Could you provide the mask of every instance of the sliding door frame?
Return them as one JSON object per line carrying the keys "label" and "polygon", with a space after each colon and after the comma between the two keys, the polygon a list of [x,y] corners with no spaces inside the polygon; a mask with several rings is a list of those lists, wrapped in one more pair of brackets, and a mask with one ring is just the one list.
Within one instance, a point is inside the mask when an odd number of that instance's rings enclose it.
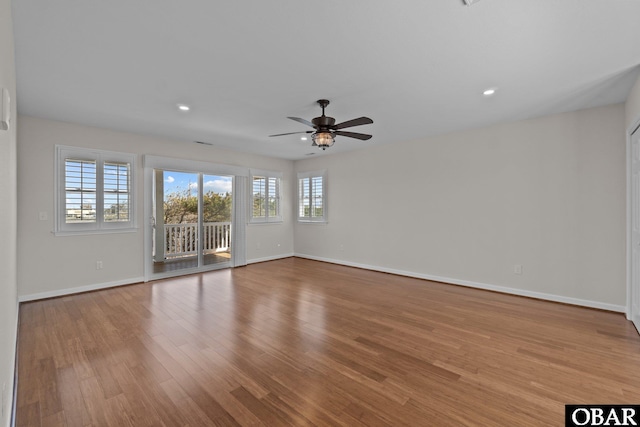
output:
{"label": "sliding door frame", "polygon": [[[182,274],[189,274],[209,270],[203,266],[201,250],[198,250],[198,268],[185,269],[178,272],[153,273],[153,200],[154,170],[172,170],[199,174],[199,187],[201,192],[203,175],[233,176],[232,210],[231,267],[246,265],[246,215],[247,205],[245,188],[249,174],[249,169],[240,167],[206,162],[147,155],[143,156],[144,186],[143,192],[144,198],[144,246],[143,250],[144,256],[144,282]],[[202,221],[199,217],[199,236],[202,236]],[[202,212],[202,198],[199,196],[199,212]]]}

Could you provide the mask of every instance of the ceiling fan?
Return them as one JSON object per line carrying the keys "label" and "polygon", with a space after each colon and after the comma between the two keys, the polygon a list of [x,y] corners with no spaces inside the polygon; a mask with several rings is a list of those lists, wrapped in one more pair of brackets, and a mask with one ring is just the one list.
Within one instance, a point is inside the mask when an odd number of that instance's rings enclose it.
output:
{"label": "ceiling fan", "polygon": [[324,150],[334,144],[335,136],[342,136],[364,140],[370,139],[372,135],[360,133],[342,131],[341,129],[373,123],[373,120],[367,117],[362,117],[335,124],[335,119],[325,115],[325,108],[329,105],[330,101],[325,99],[321,99],[316,102],[322,107],[322,116],[314,118],[311,122],[304,119],[296,117],[287,117],[290,119],[314,128],[315,131],[308,130],[308,131],[284,133],[268,136],[273,137],[295,134],[301,134],[303,133],[310,134],[313,141],[312,146],[317,146]]}

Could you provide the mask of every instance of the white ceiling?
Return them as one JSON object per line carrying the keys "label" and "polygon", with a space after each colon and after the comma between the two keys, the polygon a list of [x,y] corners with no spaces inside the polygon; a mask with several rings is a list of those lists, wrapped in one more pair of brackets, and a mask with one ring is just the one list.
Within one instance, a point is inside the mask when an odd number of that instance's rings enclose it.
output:
{"label": "white ceiling", "polygon": [[[22,114],[170,138],[186,146],[196,140],[234,149],[291,159],[304,158],[306,153],[328,154],[531,117],[624,101],[637,75],[640,62],[640,0],[482,0],[468,8],[462,0],[404,0],[395,2],[379,0],[240,0],[13,0],[19,110]],[[270,134],[308,130],[305,126],[285,118],[291,115],[309,120],[321,113],[315,101],[322,97],[332,101],[326,112],[339,122],[362,116],[371,117],[375,123],[347,130],[374,134],[368,143],[338,136],[335,145],[324,153],[295,135],[269,139]],[[481,91],[489,87],[499,88],[494,98],[484,98]],[[191,105],[189,114],[177,110],[177,102]]]}

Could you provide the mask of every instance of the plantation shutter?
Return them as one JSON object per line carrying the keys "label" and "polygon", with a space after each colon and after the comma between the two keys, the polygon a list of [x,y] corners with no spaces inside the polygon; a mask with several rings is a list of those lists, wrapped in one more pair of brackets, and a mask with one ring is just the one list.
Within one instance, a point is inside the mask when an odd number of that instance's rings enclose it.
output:
{"label": "plantation shutter", "polygon": [[326,222],[327,218],[326,199],[326,174],[323,170],[319,172],[298,173],[298,220],[302,222]]}
{"label": "plantation shutter", "polygon": [[96,223],[96,211],[97,169],[95,160],[87,160],[65,159],[65,200],[64,205],[65,219],[65,223]]}
{"label": "plantation shutter", "polygon": [[280,188],[282,176],[281,172],[261,170],[251,170],[250,184],[249,191],[251,191],[250,198],[250,202],[249,221],[253,223],[269,223],[282,222],[282,215],[280,209]]}
{"label": "plantation shutter", "polygon": [[320,218],[324,216],[323,207],[323,177],[311,177],[311,195],[310,195],[312,203],[311,204],[312,208],[310,214],[312,218]]}
{"label": "plantation shutter", "polygon": [[265,185],[266,178],[259,176],[253,176],[253,218],[266,218],[265,196],[266,184]]}
{"label": "plantation shutter", "polygon": [[268,188],[267,195],[268,205],[268,217],[274,217],[278,216],[280,211],[279,206],[279,191],[278,178],[272,177],[268,177]]}
{"label": "plantation shutter", "polygon": [[127,163],[118,163],[104,162],[104,222],[115,221],[129,221],[130,193],[130,176],[131,166]]}
{"label": "plantation shutter", "polygon": [[55,220],[54,231],[55,235],[85,234],[112,232],[129,232],[135,230],[134,191],[136,156],[133,154],[55,145]]}

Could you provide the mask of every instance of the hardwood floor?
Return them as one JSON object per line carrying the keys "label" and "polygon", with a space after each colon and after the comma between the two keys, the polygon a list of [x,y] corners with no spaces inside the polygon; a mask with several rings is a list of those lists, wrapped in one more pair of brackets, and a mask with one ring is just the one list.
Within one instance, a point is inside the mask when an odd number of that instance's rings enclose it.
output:
{"label": "hardwood floor", "polygon": [[99,426],[320,425],[503,426],[563,425],[565,403],[640,403],[640,336],[621,314],[576,307],[293,258],[242,267],[22,304],[20,311],[19,364],[17,426]]}

